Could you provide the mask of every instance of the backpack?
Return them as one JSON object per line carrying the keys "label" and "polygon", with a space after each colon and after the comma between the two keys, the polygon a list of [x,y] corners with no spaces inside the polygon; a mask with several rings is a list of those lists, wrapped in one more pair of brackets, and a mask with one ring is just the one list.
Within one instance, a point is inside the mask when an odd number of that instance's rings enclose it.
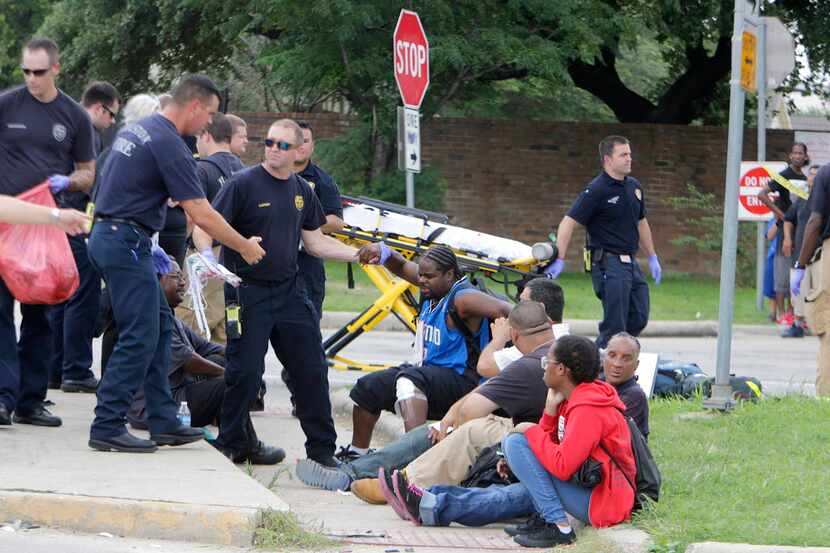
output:
{"label": "backpack", "polygon": [[[732,398],[737,401],[757,401],[762,398],[762,385],[758,378],[730,375],[729,381],[732,391]],[[702,392],[705,398],[711,394],[711,388],[715,380],[714,376],[705,380],[702,384]]]}
{"label": "backpack", "polygon": [[652,396],[659,397],[681,396],[688,399],[694,396],[696,391],[708,377],[702,371],[696,363],[680,363],[668,361],[658,363],[653,392]]}
{"label": "backpack", "polygon": [[633,511],[639,510],[649,501],[658,502],[662,478],[660,472],[648,446],[647,442],[634,421],[631,417],[625,417],[630,432],[632,452],[634,456],[636,469],[635,483],[631,481],[611,454],[600,441],[600,446],[622,473],[628,483],[634,490],[634,500]]}
{"label": "backpack", "polygon": [[502,457],[499,450],[501,444],[496,444],[484,448],[469,469],[467,474],[460,484],[462,487],[469,488],[478,487],[482,488],[494,485],[502,485],[515,483],[519,480],[513,475],[512,471],[508,471],[508,480],[506,481],[497,473],[496,468],[498,460]]}

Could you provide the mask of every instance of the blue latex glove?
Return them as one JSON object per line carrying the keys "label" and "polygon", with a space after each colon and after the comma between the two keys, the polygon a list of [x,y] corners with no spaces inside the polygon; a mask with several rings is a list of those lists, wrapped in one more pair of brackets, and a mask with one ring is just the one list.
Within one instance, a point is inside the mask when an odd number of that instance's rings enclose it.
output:
{"label": "blue latex glove", "polygon": [[380,257],[378,263],[379,265],[383,265],[388,259],[392,255],[392,250],[384,243],[380,241]]}
{"label": "blue latex glove", "polygon": [[656,254],[648,256],[648,262],[652,277],[656,285],[660,285],[662,274],[662,270],[658,258],[659,257]]}
{"label": "blue latex glove", "polygon": [[211,248],[207,248],[199,252],[202,256],[211,262],[215,264],[218,264],[218,260],[216,258],[212,249]]}
{"label": "blue latex glove", "polygon": [[155,271],[158,275],[165,275],[169,273],[172,267],[169,256],[164,249],[157,245],[153,245],[151,249],[152,260]]}
{"label": "blue latex glove", "polygon": [[792,295],[795,296],[799,295],[801,283],[805,275],[805,268],[796,268],[798,269],[793,269],[790,275],[790,290]]}
{"label": "blue latex glove", "polygon": [[550,264],[544,269],[543,274],[549,278],[556,279],[564,269],[565,263],[563,259],[557,259],[552,263]]}
{"label": "blue latex glove", "polygon": [[62,191],[66,189],[70,185],[70,180],[68,176],[60,175],[56,174],[51,176],[48,178],[50,190],[51,190],[52,194],[57,194]]}

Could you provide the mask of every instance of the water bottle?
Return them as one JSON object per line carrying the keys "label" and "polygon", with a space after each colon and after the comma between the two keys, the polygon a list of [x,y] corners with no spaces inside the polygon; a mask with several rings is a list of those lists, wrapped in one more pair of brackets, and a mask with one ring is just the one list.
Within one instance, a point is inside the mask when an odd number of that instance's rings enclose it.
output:
{"label": "water bottle", "polygon": [[186,401],[182,401],[179,408],[177,416],[179,421],[181,425],[189,427],[191,426],[191,415]]}

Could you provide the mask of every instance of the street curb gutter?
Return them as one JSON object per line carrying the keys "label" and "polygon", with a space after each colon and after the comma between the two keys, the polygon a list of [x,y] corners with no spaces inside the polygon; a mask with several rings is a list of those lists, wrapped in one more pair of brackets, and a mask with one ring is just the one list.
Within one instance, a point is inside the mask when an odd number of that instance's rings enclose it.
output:
{"label": "street curb gutter", "polygon": [[[173,540],[250,547],[253,542],[255,530],[261,519],[261,509],[164,502],[144,501],[114,498],[102,498],[22,491],[0,491],[0,520],[22,519],[46,526],[96,534],[106,532],[114,535],[135,538]],[[275,510],[289,510],[285,502]]]}

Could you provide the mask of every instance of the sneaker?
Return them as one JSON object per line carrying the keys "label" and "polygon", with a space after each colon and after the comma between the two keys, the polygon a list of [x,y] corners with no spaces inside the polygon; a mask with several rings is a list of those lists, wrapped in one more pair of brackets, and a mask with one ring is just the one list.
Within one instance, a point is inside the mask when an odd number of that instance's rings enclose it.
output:
{"label": "sneaker", "polygon": [[512,537],[522,534],[532,533],[545,526],[545,522],[538,513],[534,513],[523,523],[516,525],[511,525],[504,528],[505,533]]}
{"label": "sneaker", "polygon": [[406,509],[399,501],[394,491],[393,477],[380,466],[378,473],[378,483],[382,493],[386,501],[400,518],[404,520],[409,520]]}
{"label": "sneaker", "polygon": [[794,324],[788,328],[781,335],[782,338],[803,338],[805,334],[804,328],[796,324]]}
{"label": "sneaker", "polygon": [[565,545],[573,543],[576,538],[573,528],[568,534],[563,533],[555,523],[544,523],[544,526],[526,534],[521,534],[514,536],[514,541],[519,544],[525,547],[544,548],[550,548],[559,545]]}
{"label": "sneaker", "polygon": [[420,487],[409,483],[404,473],[396,470],[392,476],[393,485],[396,496],[400,504],[404,508],[405,519],[410,521],[417,525],[421,525],[420,513],[419,509],[423,491]]}
{"label": "sneaker", "polygon": [[342,469],[329,467],[310,459],[302,459],[297,462],[295,471],[298,478],[304,483],[309,486],[331,491],[340,490],[349,490],[351,483],[351,479]]}
{"label": "sneaker", "polygon": [[[364,455],[353,450],[350,444],[345,446],[341,446],[339,450],[335,453],[335,457],[338,461],[343,462],[350,462],[354,461]],[[369,448],[366,454],[374,452],[376,450]]]}

